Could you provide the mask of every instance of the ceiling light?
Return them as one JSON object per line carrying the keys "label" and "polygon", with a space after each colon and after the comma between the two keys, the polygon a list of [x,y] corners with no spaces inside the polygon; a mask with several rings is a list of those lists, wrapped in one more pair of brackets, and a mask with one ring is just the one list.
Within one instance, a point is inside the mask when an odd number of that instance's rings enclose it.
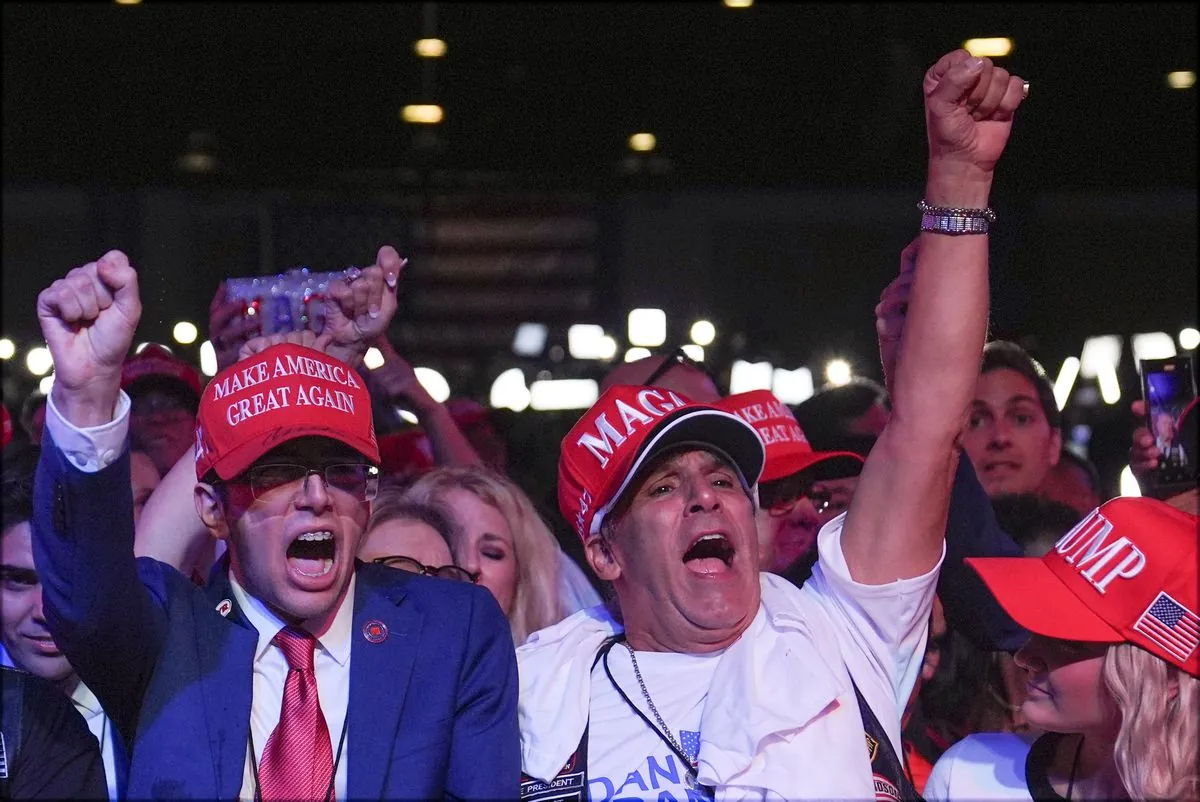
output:
{"label": "ceiling light", "polygon": [[651,356],[652,354],[649,349],[641,347],[634,347],[627,350],[624,357],[624,362],[628,363],[637,361]]}
{"label": "ceiling light", "polygon": [[519,368],[511,368],[501,373],[494,381],[490,391],[489,401],[492,407],[509,409],[518,412],[525,410],[530,404],[530,391],[526,386],[523,371]]}
{"label": "ceiling light", "polygon": [[690,358],[696,362],[703,362],[704,358],[704,350],[702,346],[691,343],[680,346],[684,353]]}
{"label": "ceiling light", "polygon": [[1119,489],[1120,496],[1125,497],[1139,497],[1142,495],[1140,487],[1132,471],[1131,466],[1127,465],[1122,469],[1120,474]]}
{"label": "ceiling light", "polygon": [[1166,359],[1176,356],[1176,350],[1174,341],[1166,332],[1136,333],[1131,339],[1132,350],[1135,359],[1139,362],[1149,359]]}
{"label": "ceiling light", "polygon": [[1119,363],[1123,345],[1123,339],[1118,335],[1105,335],[1086,338],[1084,343],[1080,358],[1081,363],[1080,376],[1085,379],[1096,378],[1103,367],[1107,366],[1114,371]]}
{"label": "ceiling light", "polygon": [[723,5],[728,8],[737,9],[748,8],[753,5],[753,0],[723,0]]}
{"label": "ceiling light", "polygon": [[565,379],[563,380],[545,380],[533,382],[530,388],[530,405],[535,411],[580,409],[590,407],[598,398],[598,383],[591,379]]}
{"label": "ceiling light", "polygon": [[776,368],[773,373],[771,392],[784,404],[799,404],[811,397],[814,393],[814,384],[811,370],[805,366],[792,371]]}
{"label": "ceiling light", "polygon": [[768,361],[753,363],[741,360],[735,360],[731,368],[730,385],[730,395],[737,394],[754,390],[770,390],[773,376],[773,366]]}
{"label": "ceiling light", "polygon": [[605,340],[606,335],[602,327],[594,324],[575,324],[568,327],[568,348],[572,357],[576,359],[589,359],[596,360],[605,358],[605,354],[609,354],[609,347]]}
{"label": "ceiling light", "polygon": [[531,357],[539,357],[545,347],[548,335],[548,328],[545,324],[535,323],[520,323],[516,331],[511,348],[513,353],[518,356]]}
{"label": "ceiling light", "polygon": [[1053,393],[1058,410],[1063,410],[1070,396],[1071,391],[1079,374],[1081,362],[1077,357],[1072,356],[1065,358],[1053,388]]}
{"label": "ceiling light", "polygon": [[652,133],[634,133],[629,139],[629,146],[631,150],[638,152],[649,152],[654,150],[656,146],[656,138]]}
{"label": "ceiling light", "polygon": [[445,55],[447,47],[445,41],[439,38],[424,38],[416,40],[414,44],[414,50],[419,57],[426,58],[440,58]]}
{"label": "ceiling light", "polygon": [[654,347],[661,346],[666,340],[666,318],[664,310],[651,308],[632,309],[628,316],[628,340],[631,345],[647,347]]}
{"label": "ceiling light", "polygon": [[1101,397],[1105,403],[1111,406],[1116,404],[1120,401],[1121,395],[1120,385],[1114,365],[1104,364],[1099,367],[1097,376]]}
{"label": "ceiling light", "polygon": [[973,56],[981,58],[986,57],[997,58],[1009,55],[1014,46],[1011,39],[1004,37],[967,39],[962,46]]}
{"label": "ceiling light", "polygon": [[405,122],[417,124],[437,124],[442,122],[444,114],[441,106],[434,104],[411,104],[403,107],[401,117]]}
{"label": "ceiling light", "polygon": [[213,344],[207,340],[201,344],[199,350],[200,364],[201,372],[206,376],[214,376],[218,370],[218,365]]}
{"label": "ceiling light", "polygon": [[176,324],[173,329],[173,336],[176,341],[181,344],[186,345],[194,343],[198,336],[198,329],[193,323],[186,321],[181,321]]}
{"label": "ceiling light", "polygon": [[44,395],[49,395],[51,391],[54,381],[54,374],[49,374],[41,379],[39,382],[39,391]]}
{"label": "ceiling light", "polygon": [[1200,344],[1200,332],[1195,328],[1188,327],[1181,330],[1178,336],[1178,341],[1181,348],[1185,350],[1195,350]]}
{"label": "ceiling light", "polygon": [[436,370],[425,367],[415,367],[414,373],[418,381],[434,400],[439,403],[444,403],[450,396],[450,388],[446,379]]}
{"label": "ceiling light", "polygon": [[712,323],[706,320],[698,320],[691,326],[690,335],[693,342],[701,346],[709,346],[715,339],[716,332],[715,327]]}
{"label": "ceiling light", "polygon": [[370,370],[374,370],[382,366],[385,361],[381,351],[376,347],[373,346],[368,348],[363,357],[363,366]]}
{"label": "ceiling light", "polygon": [[851,381],[852,375],[852,370],[850,365],[845,359],[833,359],[826,364],[825,371],[826,378],[829,383],[836,386],[842,386],[847,384]]}
{"label": "ceiling light", "polygon": [[28,370],[35,376],[43,376],[47,374],[53,366],[53,358],[48,348],[41,346],[37,346],[29,350],[26,357],[26,365]]}
{"label": "ceiling light", "polygon": [[1166,79],[1167,85],[1173,89],[1181,90],[1190,88],[1194,86],[1196,79],[1195,71],[1175,71],[1167,74]]}
{"label": "ceiling light", "polygon": [[13,341],[7,338],[2,338],[0,341],[0,360],[9,360],[14,356],[16,347]]}

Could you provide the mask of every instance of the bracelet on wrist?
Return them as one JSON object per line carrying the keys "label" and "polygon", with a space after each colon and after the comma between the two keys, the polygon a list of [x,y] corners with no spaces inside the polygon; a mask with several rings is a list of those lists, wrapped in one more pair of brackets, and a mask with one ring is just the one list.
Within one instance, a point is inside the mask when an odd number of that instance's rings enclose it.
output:
{"label": "bracelet on wrist", "polygon": [[995,222],[995,212],[989,208],[978,209],[954,207],[940,207],[930,206],[922,199],[917,205],[922,214],[921,231],[953,235],[972,234],[988,234],[990,223]]}

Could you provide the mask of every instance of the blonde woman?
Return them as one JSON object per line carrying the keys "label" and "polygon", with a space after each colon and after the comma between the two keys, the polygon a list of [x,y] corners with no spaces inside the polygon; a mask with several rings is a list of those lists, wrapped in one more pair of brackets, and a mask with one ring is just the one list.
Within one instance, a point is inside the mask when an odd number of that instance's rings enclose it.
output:
{"label": "blonde woman", "polygon": [[457,565],[479,577],[478,583],[491,591],[510,622],[514,643],[520,646],[531,633],[560,621],[566,614],[560,593],[560,550],[556,540],[526,495],[510,480],[486,468],[473,466],[436,469],[422,476],[405,493],[405,500],[426,504],[439,504],[453,520],[451,548]]}
{"label": "blonde woman", "polygon": [[924,791],[927,800],[1081,800],[1085,799],[1200,800],[1196,758],[1200,751],[1200,619],[1197,615],[1197,517],[1150,498],[1121,498],[1107,502],[1069,531],[1044,558],[976,558],[968,560],[1007,612],[1034,635],[1015,657],[1028,676],[1028,692],[1021,709],[1030,724],[1046,732],[1033,741],[1011,733],[972,734],[952,747],[937,762]]}

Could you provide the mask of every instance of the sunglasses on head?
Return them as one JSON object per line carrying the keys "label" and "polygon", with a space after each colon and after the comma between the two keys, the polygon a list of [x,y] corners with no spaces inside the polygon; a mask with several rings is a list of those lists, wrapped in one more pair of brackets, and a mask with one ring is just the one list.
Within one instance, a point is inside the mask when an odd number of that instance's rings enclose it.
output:
{"label": "sunglasses on head", "polygon": [[695,369],[705,374],[719,391],[721,386],[717,379],[705,364],[692,358],[682,347],[678,347],[663,359],[662,363],[641,383],[645,386],[653,385],[675,366],[682,365]]}

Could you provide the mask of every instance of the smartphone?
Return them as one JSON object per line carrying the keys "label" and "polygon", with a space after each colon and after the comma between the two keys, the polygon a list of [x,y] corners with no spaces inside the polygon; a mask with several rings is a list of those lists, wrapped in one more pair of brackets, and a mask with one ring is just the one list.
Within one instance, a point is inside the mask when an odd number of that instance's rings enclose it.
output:
{"label": "smartphone", "polygon": [[1158,466],[1150,478],[1154,496],[1161,498],[1195,487],[1199,456],[1194,422],[1185,428],[1180,428],[1186,413],[1189,419],[1197,413],[1194,407],[1196,392],[1193,356],[1187,355],[1164,359],[1140,361],[1143,396],[1146,408],[1146,422],[1158,451]]}

